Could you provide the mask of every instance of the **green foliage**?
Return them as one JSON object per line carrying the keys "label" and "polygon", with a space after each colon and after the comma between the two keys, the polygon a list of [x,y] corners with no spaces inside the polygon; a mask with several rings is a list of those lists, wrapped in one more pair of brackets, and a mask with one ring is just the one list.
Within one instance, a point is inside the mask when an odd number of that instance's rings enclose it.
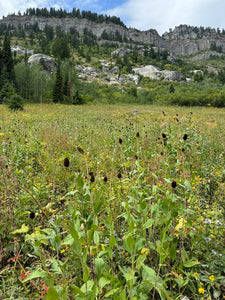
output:
{"label": "green foliage", "polygon": [[57,65],[56,76],[54,85],[53,96],[53,102],[57,103],[58,102],[62,102],[63,100],[63,84],[61,72],[61,65],[59,61],[58,60]]}
{"label": "green foliage", "polygon": [[58,59],[64,60],[65,59],[70,57],[70,51],[68,42],[66,37],[58,37],[53,41],[52,46],[52,54]]}
{"label": "green foliage", "polygon": [[19,95],[17,94],[13,94],[7,101],[7,105],[10,110],[15,111],[19,110],[23,110],[24,106],[23,102],[23,98]]}
{"label": "green foliage", "polygon": [[[77,106],[28,104],[23,114],[12,114],[3,106],[4,127],[0,133],[2,158],[0,162],[0,194],[1,222],[0,226],[1,274],[0,289],[5,298],[12,298],[74,299],[158,299],[221,299],[224,295],[224,270],[225,256],[224,245],[225,215],[224,194],[225,190],[224,147],[224,110],[209,108],[189,108],[130,105],[91,105]],[[135,108],[139,113],[131,113]],[[69,163],[65,167],[65,158]],[[168,90],[169,84],[164,86]]]}

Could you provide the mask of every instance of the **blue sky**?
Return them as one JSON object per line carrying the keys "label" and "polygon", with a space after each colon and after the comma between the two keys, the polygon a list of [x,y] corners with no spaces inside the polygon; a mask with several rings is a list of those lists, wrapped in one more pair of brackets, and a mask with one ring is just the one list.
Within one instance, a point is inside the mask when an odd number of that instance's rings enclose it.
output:
{"label": "blue sky", "polygon": [[225,28],[225,0],[116,0],[112,1],[108,0],[54,0],[7,0],[0,3],[0,18],[10,13],[17,13],[20,9],[21,13],[29,7],[49,7],[53,6],[57,8],[61,7],[70,10],[74,7],[83,10],[89,10],[94,12],[118,16],[129,27],[133,27],[141,30],[156,29],[161,34],[176,26],[183,24],[216,28],[218,27],[221,29]]}

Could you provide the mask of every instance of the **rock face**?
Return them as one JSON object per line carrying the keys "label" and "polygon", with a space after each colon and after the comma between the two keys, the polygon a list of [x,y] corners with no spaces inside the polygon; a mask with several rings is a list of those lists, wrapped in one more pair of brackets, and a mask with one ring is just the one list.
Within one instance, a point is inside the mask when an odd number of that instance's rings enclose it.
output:
{"label": "rock face", "polygon": [[182,81],[186,81],[186,77],[181,73],[176,71],[172,71],[166,70],[160,71],[157,67],[150,65],[149,65],[142,68],[134,68],[133,71],[137,74],[139,74],[145,77],[148,77],[152,79],[156,79],[158,80],[162,79],[170,81],[176,81],[180,82]]}
{"label": "rock face", "polygon": [[220,52],[225,50],[225,31],[216,30],[211,28],[196,27],[184,25],[177,26],[173,31],[167,32],[160,36],[156,30],[152,29],[145,31],[140,31],[136,29],[128,28],[115,24],[105,22],[103,23],[97,23],[86,19],[70,18],[48,18],[33,16],[26,16],[10,15],[0,20],[0,24],[12,25],[18,28],[19,26],[26,27],[37,23],[40,29],[43,30],[47,24],[55,29],[58,25],[66,32],[70,30],[70,28],[74,28],[81,34],[83,34],[85,28],[90,31],[98,38],[98,43],[100,44],[104,42],[116,43],[122,47],[122,43],[115,41],[109,41],[101,40],[100,38],[103,32],[114,35],[119,32],[120,35],[128,40],[128,45],[132,45],[132,42],[153,45],[161,49],[165,49],[173,55],[191,55],[203,50],[210,50],[212,43],[216,48],[220,47]]}
{"label": "rock face", "polygon": [[199,54],[195,55],[195,56],[190,58],[189,60],[192,61],[205,60],[209,59],[214,56],[216,57],[220,57],[224,55],[223,53],[218,53],[215,51],[206,51],[206,52]]}
{"label": "rock face", "polygon": [[107,68],[108,67],[103,67],[100,69],[98,69],[90,67],[86,67],[81,65],[78,65],[75,67],[79,74],[78,73],[78,78],[82,80],[88,81],[99,80],[102,82],[108,82],[106,83],[117,85],[129,82],[137,85],[140,81],[140,76],[137,74],[126,74],[120,75],[118,74],[120,71],[119,67],[116,66],[111,69]]}
{"label": "rock face", "polygon": [[35,54],[31,56],[30,56],[28,60],[28,64],[31,66],[36,63],[37,64],[41,64],[46,71],[51,72],[55,70],[56,66],[54,58],[51,57],[43,54]]}

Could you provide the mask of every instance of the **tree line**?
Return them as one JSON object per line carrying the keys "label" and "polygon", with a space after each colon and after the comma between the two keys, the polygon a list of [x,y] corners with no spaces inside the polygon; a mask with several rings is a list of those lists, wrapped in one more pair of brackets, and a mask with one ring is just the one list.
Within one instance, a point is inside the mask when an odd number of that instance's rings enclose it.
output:
{"label": "tree line", "polygon": [[[49,8],[51,9],[43,8],[29,8],[22,14],[25,16],[33,16],[49,18],[72,18],[87,19],[94,22],[99,23],[107,22],[108,23],[113,23],[121,26],[126,27],[124,23],[121,21],[119,17],[114,16],[110,16],[101,14],[93,13],[90,11],[86,11],[84,10],[80,11],[80,9],[73,8],[71,12],[69,12],[64,9],[60,8],[61,9],[56,9],[53,7]],[[21,15],[20,11],[19,13],[18,11],[18,15]]]}

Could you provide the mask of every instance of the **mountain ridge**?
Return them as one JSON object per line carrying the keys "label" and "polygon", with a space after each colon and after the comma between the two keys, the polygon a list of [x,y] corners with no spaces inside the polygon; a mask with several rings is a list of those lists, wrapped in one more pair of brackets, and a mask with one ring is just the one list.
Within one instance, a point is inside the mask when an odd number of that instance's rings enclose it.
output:
{"label": "mountain ridge", "polygon": [[115,34],[117,32],[130,43],[139,43],[153,45],[157,47],[165,49],[173,55],[192,55],[198,53],[199,51],[210,50],[214,46],[214,50],[220,52],[225,52],[225,33],[223,29],[222,33],[217,27],[217,30],[209,27],[198,27],[187,25],[181,25],[177,26],[172,30],[161,35],[154,29],[143,31],[133,28],[128,28],[119,24],[115,24],[110,22],[105,22],[99,23],[86,19],[87,18],[67,17],[63,18],[22,15],[14,15],[9,15],[0,20],[0,24],[4,24],[18,28],[22,26],[24,28],[31,25],[38,24],[39,30],[44,30],[45,26],[51,26],[54,30],[59,26],[64,31],[68,31],[72,28],[75,28],[81,35],[86,28],[90,31],[100,40],[103,33],[110,34]]}

